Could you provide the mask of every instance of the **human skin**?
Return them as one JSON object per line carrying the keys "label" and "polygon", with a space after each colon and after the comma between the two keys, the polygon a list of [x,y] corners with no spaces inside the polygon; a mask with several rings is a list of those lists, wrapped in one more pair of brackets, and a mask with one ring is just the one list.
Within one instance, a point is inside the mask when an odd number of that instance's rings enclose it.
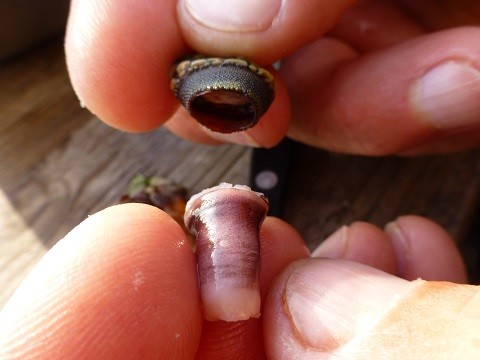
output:
{"label": "human skin", "polygon": [[[260,285],[263,306],[261,318],[232,323],[203,321],[193,253],[180,226],[161,210],[142,204],[124,204],[106,209],[88,218],[55,245],[31,272],[0,313],[0,358],[103,358],[148,359],[231,358],[260,359],[269,354],[272,359],[293,349],[298,356],[312,355],[312,347],[307,348],[294,329],[282,323],[288,315],[278,294],[288,285],[290,297],[295,300],[295,279],[304,275],[320,287],[327,286],[329,296],[318,297],[316,307],[329,313],[340,301],[343,310],[335,316],[311,317],[317,321],[315,327],[326,331],[310,333],[320,350],[313,354],[319,358],[327,358],[335,353],[330,333],[342,334],[354,355],[361,358],[365,347],[355,346],[358,334],[389,359],[398,341],[394,337],[389,340],[366,336],[365,326],[392,324],[392,314],[403,315],[405,323],[417,326],[418,339],[414,336],[404,338],[402,344],[414,354],[423,353],[435,358],[435,343],[444,344],[447,339],[450,346],[441,353],[447,357],[461,350],[464,356],[479,356],[475,342],[465,345],[465,340],[478,333],[478,311],[469,312],[467,320],[460,312],[450,311],[450,307],[470,302],[470,308],[478,304],[474,301],[477,287],[453,284],[466,282],[465,268],[453,241],[443,229],[426,219],[414,216],[401,217],[387,226],[386,231],[361,221],[343,228],[325,241],[310,257],[300,236],[292,227],[279,219],[267,217],[261,230],[261,262]],[[462,294],[455,299],[445,295],[444,303],[428,304],[428,311],[412,312],[407,305],[414,304],[418,282],[405,280],[395,275],[399,273],[434,281],[449,280],[445,294]],[[431,321],[436,321],[436,329],[454,323],[462,330],[446,338],[428,332]],[[431,249],[427,267],[422,266],[425,246]],[[289,344],[280,341],[285,335],[294,341]],[[307,312],[314,310],[310,305],[302,308]],[[365,305],[372,303],[365,317]],[[438,320],[434,315],[439,313],[446,315]],[[442,297],[436,288],[433,295]]]}
{"label": "human skin", "polygon": [[[341,152],[372,155],[397,154],[441,153],[475,146],[479,143],[480,95],[480,50],[477,45],[480,38],[480,5],[475,0],[455,1],[365,0],[356,2],[352,0],[333,1],[321,0],[302,2],[301,6],[294,0],[247,1],[241,0],[230,1],[227,6],[222,1],[176,0],[121,2],[84,0],[72,2],[66,41],[67,62],[73,86],[82,103],[102,120],[120,129],[132,131],[146,131],[165,124],[174,132],[186,138],[207,143],[232,142],[252,146],[271,147],[287,135],[307,144]],[[192,52],[197,52],[215,56],[244,56],[264,67],[282,59],[282,68],[276,73],[277,96],[270,109],[255,128],[237,134],[223,135],[205,131],[180,108],[169,88],[170,68],[176,59]]]}

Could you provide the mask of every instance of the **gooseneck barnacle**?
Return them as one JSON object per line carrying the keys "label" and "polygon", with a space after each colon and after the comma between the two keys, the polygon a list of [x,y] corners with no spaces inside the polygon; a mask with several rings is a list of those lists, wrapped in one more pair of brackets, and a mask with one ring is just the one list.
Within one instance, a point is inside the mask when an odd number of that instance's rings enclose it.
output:
{"label": "gooseneck barnacle", "polygon": [[173,92],[190,114],[194,118],[202,125],[213,131],[223,133],[230,133],[245,130],[256,125],[261,116],[267,111],[274,98],[275,93],[274,78],[268,71],[244,59],[237,58],[201,57],[197,56],[180,62],[175,66],[172,77],[171,86]]}
{"label": "gooseneck barnacle", "polygon": [[196,251],[198,276],[204,315],[207,320],[237,321],[260,316],[259,267],[260,244],[259,239],[259,230],[268,210],[268,201],[264,195],[253,191],[246,186],[223,183],[215,187],[207,189],[192,197],[187,204],[185,215],[185,223],[188,229],[195,235],[197,243]]}

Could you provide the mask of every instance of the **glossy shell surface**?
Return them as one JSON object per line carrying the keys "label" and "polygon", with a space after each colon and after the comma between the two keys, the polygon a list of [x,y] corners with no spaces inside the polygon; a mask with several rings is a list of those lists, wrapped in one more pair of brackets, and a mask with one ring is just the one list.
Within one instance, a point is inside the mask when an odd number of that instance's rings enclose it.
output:
{"label": "glossy shell surface", "polygon": [[245,130],[256,125],[261,116],[267,111],[273,100],[275,93],[274,78],[268,71],[244,59],[234,58],[196,57],[177,63],[173,72],[171,86],[173,92],[194,119],[212,131],[223,133],[229,133]]}
{"label": "glossy shell surface", "polygon": [[261,303],[259,285],[260,247],[259,235],[260,227],[268,211],[268,201],[264,195],[253,191],[247,186],[223,183],[215,187],[207,189],[192,197],[187,204],[184,218],[186,227],[196,237],[197,245],[196,251],[198,278],[203,306],[204,317],[208,320],[238,321],[260,316]]}

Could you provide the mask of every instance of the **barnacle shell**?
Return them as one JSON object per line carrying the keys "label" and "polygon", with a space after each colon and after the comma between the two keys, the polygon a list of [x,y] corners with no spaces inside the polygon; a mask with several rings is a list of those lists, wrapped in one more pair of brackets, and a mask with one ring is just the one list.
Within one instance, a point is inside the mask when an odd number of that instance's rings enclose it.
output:
{"label": "barnacle shell", "polygon": [[200,123],[212,131],[223,133],[229,133],[245,130],[256,125],[259,119],[268,109],[274,98],[275,93],[273,76],[269,72],[246,60],[238,58],[194,57],[177,64],[172,75],[171,88],[176,96],[191,115]]}
{"label": "barnacle shell", "polygon": [[204,316],[208,320],[238,321],[260,316],[259,263],[260,249],[259,230],[268,210],[268,201],[264,195],[253,191],[247,186],[223,183],[215,187],[205,190],[194,196],[188,201],[184,218],[185,224],[191,233],[195,235],[197,242],[197,269]]}

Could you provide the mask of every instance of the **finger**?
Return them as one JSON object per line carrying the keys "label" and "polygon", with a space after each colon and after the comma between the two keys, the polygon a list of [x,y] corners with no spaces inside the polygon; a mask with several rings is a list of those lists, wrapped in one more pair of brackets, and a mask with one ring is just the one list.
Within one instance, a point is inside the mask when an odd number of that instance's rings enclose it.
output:
{"label": "finger", "polygon": [[[200,347],[197,356],[201,359],[258,359],[265,358],[261,324],[261,319],[251,319],[247,321],[235,322],[226,322],[220,321],[204,323]],[[310,256],[309,252],[297,231],[287,224],[279,219],[268,217],[262,226],[260,235],[261,245],[261,261],[260,286],[263,300],[274,278],[285,266],[293,261]]]}
{"label": "finger", "polygon": [[309,251],[300,235],[292,226],[277,218],[271,217],[267,217],[261,230],[261,262],[260,287],[262,298],[265,298],[274,278],[282,271],[284,267],[296,260],[310,256]]}
{"label": "finger", "polygon": [[313,251],[312,256],[318,257],[349,260],[368,265],[392,274],[397,274],[397,269],[395,251],[389,238],[386,233],[379,228],[371,224],[364,222],[356,222],[348,226],[344,226],[339,229],[329,237]]}
{"label": "finger", "polygon": [[219,0],[180,0],[177,9],[177,14],[184,38],[192,48],[201,53],[229,56],[236,55],[245,56],[263,65],[272,63],[291,53],[299,47],[310,42],[330,29],[342,14],[354,1],[350,0],[343,0],[334,2],[322,0],[303,2],[300,6],[297,1],[291,0],[284,1],[280,0],[257,1],[253,0],[237,0],[226,2]]}
{"label": "finger", "polygon": [[393,45],[420,35],[424,34],[425,30],[407,13],[400,7],[396,1],[374,0],[362,0],[347,11],[335,25],[330,34],[345,41],[356,49],[363,52],[377,49]]}
{"label": "finger", "polygon": [[[330,40],[320,40],[285,61],[282,70],[292,98],[293,120],[289,133],[294,138],[312,145],[327,148],[334,151],[375,155],[391,154],[406,151],[439,139],[462,134],[478,133],[478,120],[480,116],[480,104],[477,100],[480,95],[480,49],[475,45],[480,37],[480,30],[476,28],[461,28],[431,34],[357,58],[343,46]],[[327,54],[330,59],[322,59]]]}
{"label": "finger", "polygon": [[425,218],[417,216],[403,216],[386,226],[386,232],[390,237],[396,254],[397,262],[398,276],[410,280],[421,278],[427,280],[435,280],[448,281],[460,283],[467,283],[466,269],[461,255],[454,241],[448,233],[437,224]]}
{"label": "finger", "polygon": [[312,256],[355,261],[401,277],[410,280],[418,279],[449,281],[463,283],[467,282],[466,269],[462,257],[454,241],[446,231],[437,224],[427,218],[412,216],[403,216],[387,225],[384,231],[371,224],[359,222],[341,228],[324,241],[312,254]]}
{"label": "finger", "polygon": [[139,131],[152,129],[166,121],[176,109],[177,103],[169,87],[171,69],[173,62],[188,51],[179,30],[175,17],[176,0],[151,1],[123,1],[77,0],[72,2],[65,43],[67,64],[73,86],[82,104],[104,121],[113,126],[128,131]]}
{"label": "finger", "polygon": [[291,265],[277,278],[267,298],[264,321],[264,334],[268,358],[377,358],[379,353],[385,358],[397,359],[436,358],[440,355],[446,358],[454,358],[458,353],[470,359],[478,358],[480,351],[474,340],[480,330],[478,311],[480,300],[477,287],[450,283],[428,282],[420,280],[409,282],[362,264],[340,260],[309,259],[299,261]]}
{"label": "finger", "polygon": [[198,345],[202,323],[202,317],[196,277],[195,260],[183,231],[169,216],[154,207],[137,204],[127,204],[110,208],[88,218],[48,252],[25,280],[1,312],[0,317],[0,358],[88,358],[92,359],[109,358],[193,358]]}

